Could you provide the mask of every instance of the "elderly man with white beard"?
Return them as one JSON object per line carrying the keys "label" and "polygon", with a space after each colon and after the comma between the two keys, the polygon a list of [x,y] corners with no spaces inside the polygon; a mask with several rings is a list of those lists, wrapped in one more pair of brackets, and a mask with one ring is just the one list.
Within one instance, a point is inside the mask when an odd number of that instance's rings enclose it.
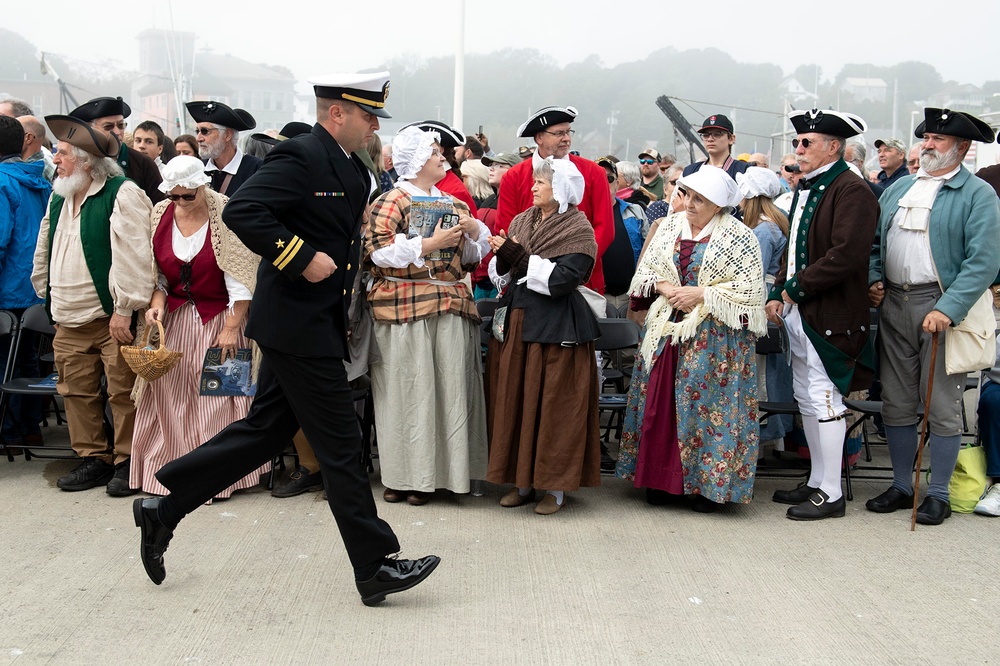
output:
{"label": "elderly man with white beard", "polygon": [[259,168],[262,162],[261,158],[244,154],[238,145],[239,132],[256,128],[256,122],[250,113],[242,109],[233,109],[223,103],[212,101],[193,101],[186,103],[187,111],[197,123],[195,132],[199,147],[199,156],[206,161],[205,171],[211,178],[211,188],[221,194],[231,197]]}
{"label": "elderly man with white beard", "polygon": [[[894,476],[891,488],[866,503],[867,510],[884,514],[913,505],[912,473],[918,445],[917,427],[930,376],[934,379],[931,401],[923,410],[930,432],[931,480],[925,498],[917,510],[916,522],[936,526],[950,516],[949,485],[959,452],[962,431],[961,402],[967,376],[953,363],[949,374],[948,349],[955,341],[944,333],[956,325],[980,322],[992,351],[993,313],[989,288],[1000,270],[1000,207],[994,190],[961,165],[973,141],[993,142],[995,133],[986,123],[968,113],[928,107],[914,135],[923,141],[918,173],[904,176],[886,190],[880,199],[881,215],[870,262],[869,293],[872,305],[881,305],[879,338],[883,395],[883,416]],[[932,335],[940,334],[935,366],[931,366]]]}
{"label": "elderly man with white beard", "polygon": [[[56,326],[53,348],[58,376],[57,390],[64,398],[72,448],[83,462],[56,483],[64,491],[80,491],[106,484],[109,496],[127,496],[137,491],[129,488],[129,466],[135,409],[131,396],[135,375],[121,356],[120,346],[133,341],[137,311],[145,307],[152,292],[150,224],[151,202],[138,185],[124,177],[116,161],[121,145],[115,133],[103,133],[77,117],[56,115],[44,118],[58,142],[54,159],[58,176],[41,225],[33,261],[32,284]],[[114,423],[114,440],[110,448],[104,428],[104,407],[100,387],[101,374],[107,376],[107,392]]]}

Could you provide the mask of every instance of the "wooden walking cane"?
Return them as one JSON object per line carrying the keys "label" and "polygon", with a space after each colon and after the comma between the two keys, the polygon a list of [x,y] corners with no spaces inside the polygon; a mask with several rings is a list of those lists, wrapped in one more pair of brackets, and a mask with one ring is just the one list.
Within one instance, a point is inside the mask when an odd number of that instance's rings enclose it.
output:
{"label": "wooden walking cane", "polygon": [[932,335],[930,366],[926,396],[924,403],[924,415],[917,454],[912,512],[911,519],[911,531],[915,531],[918,502],[919,487],[922,465],[922,454],[928,433],[928,422],[930,414],[930,409],[939,339],[939,333],[935,331]]}

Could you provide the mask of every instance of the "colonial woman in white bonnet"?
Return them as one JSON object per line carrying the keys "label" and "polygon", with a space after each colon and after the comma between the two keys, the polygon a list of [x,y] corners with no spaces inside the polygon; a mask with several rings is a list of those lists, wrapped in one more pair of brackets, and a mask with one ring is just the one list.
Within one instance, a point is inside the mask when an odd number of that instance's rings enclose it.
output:
{"label": "colonial woman in white bonnet", "polygon": [[[412,126],[402,129],[392,142],[392,156],[398,179],[395,188],[383,194],[373,204],[365,248],[374,280],[369,296],[381,361],[370,365],[384,499],[390,503],[404,500],[413,505],[425,504],[437,488],[468,494],[471,480],[485,477],[487,449],[478,313],[465,277],[490,251],[488,228],[471,216],[466,205],[435,187],[446,173],[438,135]],[[444,199],[443,209],[429,235],[419,233],[409,225],[415,197]],[[458,218],[445,223],[442,213]]]}
{"label": "colonial woman in white bonnet", "polygon": [[536,488],[547,491],[534,512],[545,515],[558,512],[565,503],[565,492],[600,483],[600,449],[597,401],[598,390],[593,341],[600,335],[595,317],[577,288],[589,280],[598,253],[593,227],[576,205],[583,199],[585,180],[572,161],[548,158],[534,168],[533,207],[512,219],[508,239],[503,233],[490,239],[496,255],[491,262],[491,274],[501,291],[506,287],[495,321],[505,320],[503,340],[490,339],[488,354],[488,376],[491,442],[488,481],[501,484],[514,483],[514,487],[499,500],[502,507],[517,507],[534,500]]}
{"label": "colonial woman in white bonnet", "polygon": [[[221,347],[225,356],[235,355],[237,349],[251,347],[243,332],[255,282],[259,257],[250,252],[220,218],[227,198],[210,189],[201,159],[189,156],[177,156],[164,167],[160,189],[168,197],[153,208],[151,219],[154,265],[150,268],[157,281],[145,317],[147,326],[154,326],[157,319],[164,325],[166,347],[183,353],[179,363],[164,376],[146,385],[142,379],[138,381],[130,486],[154,494],[168,494],[154,475],[162,466],[201,445],[231,423],[246,416],[252,397],[199,396],[201,372],[208,347]],[[266,466],[248,475],[216,497],[227,498],[234,490],[256,486]]]}
{"label": "colonial woman in white bonnet", "polygon": [[686,209],[661,221],[639,264],[631,288],[633,309],[648,308],[644,336],[632,378],[616,475],[647,489],[647,501],[654,504],[668,502],[670,496],[690,495],[695,511],[710,512],[727,502],[747,503],[751,501],[758,446],[755,340],[767,331],[763,308],[764,283],[760,247],[752,231],[727,211],[743,199],[735,181],[722,169],[707,165],[678,181],[677,189],[684,189]]}

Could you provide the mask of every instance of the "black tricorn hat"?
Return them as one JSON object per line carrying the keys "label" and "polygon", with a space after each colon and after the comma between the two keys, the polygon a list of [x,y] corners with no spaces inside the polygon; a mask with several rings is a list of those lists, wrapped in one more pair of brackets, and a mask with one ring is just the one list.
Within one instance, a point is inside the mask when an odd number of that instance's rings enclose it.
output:
{"label": "black tricorn hat", "polygon": [[924,120],[915,129],[914,133],[917,138],[923,139],[925,132],[947,135],[977,141],[992,143],[995,138],[995,133],[988,124],[969,113],[929,107],[924,109]]}
{"label": "black tricorn hat", "polygon": [[846,139],[867,131],[867,126],[864,120],[855,114],[830,110],[823,110],[813,109],[809,111],[801,110],[792,111],[788,117],[797,133],[800,134],[813,132]]}
{"label": "black tricorn hat", "polygon": [[517,137],[533,137],[538,133],[553,125],[559,124],[567,122],[572,123],[578,114],[577,110],[571,106],[562,107],[556,106],[549,106],[538,110],[527,120],[519,127]]}
{"label": "black tricorn hat", "polygon": [[267,134],[261,133],[255,133],[250,136],[256,140],[274,146],[281,141],[293,138],[297,136],[311,132],[312,127],[306,123],[297,121],[292,121],[283,126],[277,137],[273,137]]}
{"label": "black tricorn hat", "polygon": [[234,109],[222,103],[214,101],[192,101],[185,104],[189,113],[195,121],[199,123],[203,122],[216,124],[239,131],[250,130],[256,128],[256,121],[250,113],[242,109]]}
{"label": "black tricorn hat", "polygon": [[71,111],[69,115],[76,118],[90,122],[96,119],[110,116],[121,115],[124,117],[129,117],[131,113],[131,109],[128,104],[123,101],[122,97],[99,97],[90,100],[82,105]]}
{"label": "black tricorn hat", "polygon": [[116,135],[112,133],[105,134],[91,127],[90,122],[77,117],[64,115],[51,115],[44,118],[49,129],[58,141],[64,141],[83,150],[96,157],[104,157],[117,158],[121,148],[121,144]]}
{"label": "black tricorn hat", "polygon": [[421,130],[427,132],[429,131],[438,132],[440,139],[440,144],[442,148],[456,148],[465,144],[466,140],[466,136],[461,132],[439,121],[426,120],[408,124],[400,130],[410,127],[416,127]]}

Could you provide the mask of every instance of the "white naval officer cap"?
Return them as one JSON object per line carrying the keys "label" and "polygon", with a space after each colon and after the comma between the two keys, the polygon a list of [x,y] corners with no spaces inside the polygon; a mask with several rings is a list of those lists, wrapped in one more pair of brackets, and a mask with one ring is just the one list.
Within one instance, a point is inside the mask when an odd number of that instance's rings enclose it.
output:
{"label": "white naval officer cap", "polygon": [[389,93],[389,71],[370,73],[337,73],[309,78],[307,82],[313,86],[316,97],[331,99],[342,99],[353,102],[367,112],[382,118],[391,118],[390,114],[385,110],[385,102]]}

